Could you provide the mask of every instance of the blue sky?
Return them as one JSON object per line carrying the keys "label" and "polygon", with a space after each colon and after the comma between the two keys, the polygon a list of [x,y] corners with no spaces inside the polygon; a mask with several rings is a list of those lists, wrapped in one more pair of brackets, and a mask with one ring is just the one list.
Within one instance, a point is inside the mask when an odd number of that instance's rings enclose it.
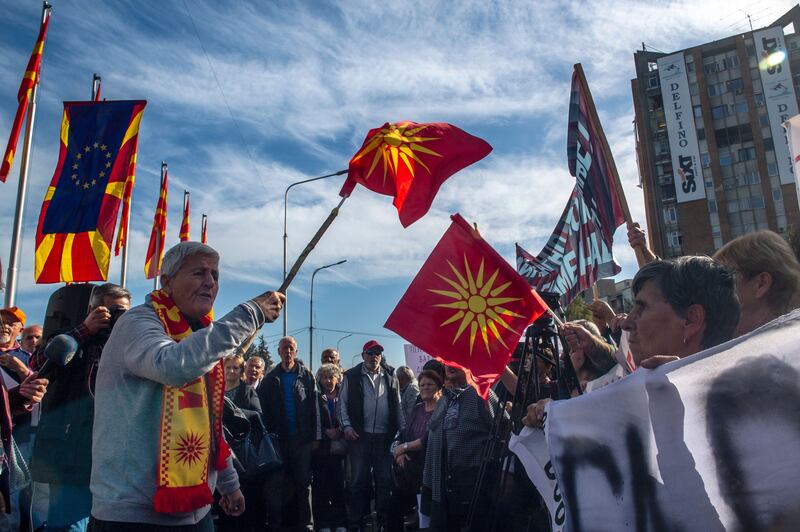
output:
{"label": "blue sky", "polygon": [[[534,254],[542,249],[574,185],[566,164],[566,124],[572,64],[582,62],[620,173],[633,217],[644,224],[644,209],[635,160],[630,78],[634,77],[633,53],[642,44],[668,52],[749,30],[742,8],[752,16],[755,28],[770,23],[794,4],[788,0],[677,2],[462,2],[243,2],[55,1],[44,56],[24,230],[18,303],[34,321],[41,321],[52,286],[33,284],[34,235],[41,202],[56,165],[62,101],[89,99],[93,71],[103,76],[102,96],[109,99],[145,99],[149,102],[141,124],[136,186],[133,196],[128,284],[138,305],[153,285],[144,279],[143,263],[157,198],[160,162],[165,159],[171,168],[167,244],[177,243],[183,188],[192,191],[192,238],[199,239],[200,213],[209,215],[209,243],[221,252],[221,286],[216,306],[219,316],[241,301],[281,284],[283,191],[291,182],[344,169],[368,130],[387,121],[450,122],[488,141],[495,149],[486,159],[452,177],[442,188],[428,216],[403,230],[390,199],[357,188],[289,291],[288,329],[296,334],[303,359],[308,359],[309,285],[312,269],[346,258],[348,263],[317,274],[314,290],[315,328],[314,353],[340,342],[345,363],[373,336],[385,345],[391,363],[402,364],[403,340],[381,326],[456,212],[477,223],[485,239],[513,263],[515,241]],[[4,147],[16,107],[16,92],[38,30],[39,2],[4,0],[0,27],[0,140]],[[336,203],[343,176],[297,187],[290,192],[288,224],[290,265]],[[19,161],[0,192],[0,256],[7,267]],[[621,228],[613,248],[626,279],[635,273],[635,262]],[[273,352],[282,329],[278,323],[262,330]],[[119,279],[119,260],[112,259],[109,281]]]}

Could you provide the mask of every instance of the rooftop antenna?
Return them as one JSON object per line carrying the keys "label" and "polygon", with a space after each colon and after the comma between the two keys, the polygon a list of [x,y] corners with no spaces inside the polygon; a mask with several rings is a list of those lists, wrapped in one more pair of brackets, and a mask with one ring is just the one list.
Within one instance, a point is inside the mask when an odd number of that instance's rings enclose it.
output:
{"label": "rooftop antenna", "polygon": [[748,20],[748,21],[750,28],[751,33],[753,30],[752,20],[751,15],[746,12],[742,9],[738,9],[743,13],[744,13]]}

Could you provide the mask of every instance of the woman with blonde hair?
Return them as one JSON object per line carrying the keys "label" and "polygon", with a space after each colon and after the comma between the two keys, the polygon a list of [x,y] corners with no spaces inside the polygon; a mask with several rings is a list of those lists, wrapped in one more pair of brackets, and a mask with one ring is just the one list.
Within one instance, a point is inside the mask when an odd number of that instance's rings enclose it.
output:
{"label": "woman with blonde hair", "polygon": [[734,239],[718,250],[714,256],[714,260],[734,270],[737,296],[741,305],[740,318],[735,334],[739,336],[757,328],[797,307],[800,302],[800,264],[788,243],[779,235],[771,231],[758,231]]}

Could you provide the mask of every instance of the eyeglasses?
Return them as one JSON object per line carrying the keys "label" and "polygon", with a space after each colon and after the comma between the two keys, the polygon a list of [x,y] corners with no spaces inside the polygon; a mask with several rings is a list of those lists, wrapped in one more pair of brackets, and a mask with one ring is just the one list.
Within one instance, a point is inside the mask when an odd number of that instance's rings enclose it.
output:
{"label": "eyeglasses", "polygon": [[366,355],[371,356],[375,356],[379,357],[382,356],[382,351],[378,350],[369,350],[365,352]]}

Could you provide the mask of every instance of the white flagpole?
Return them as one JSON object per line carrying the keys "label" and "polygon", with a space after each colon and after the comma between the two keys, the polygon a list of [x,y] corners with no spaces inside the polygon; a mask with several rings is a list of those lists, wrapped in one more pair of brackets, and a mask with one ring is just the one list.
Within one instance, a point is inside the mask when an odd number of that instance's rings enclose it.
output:
{"label": "white flagpole", "polygon": [[[5,301],[5,307],[14,306],[17,287],[17,280],[20,244],[22,231],[23,215],[27,191],[27,184],[31,150],[33,130],[36,110],[36,103],[39,85],[38,78],[31,91],[29,106],[27,114],[25,135],[23,142],[22,160],[20,166],[20,175],[11,243],[10,256],[7,275],[7,283]],[[41,20],[42,25],[50,13],[51,7],[45,0],[43,4]]]}

